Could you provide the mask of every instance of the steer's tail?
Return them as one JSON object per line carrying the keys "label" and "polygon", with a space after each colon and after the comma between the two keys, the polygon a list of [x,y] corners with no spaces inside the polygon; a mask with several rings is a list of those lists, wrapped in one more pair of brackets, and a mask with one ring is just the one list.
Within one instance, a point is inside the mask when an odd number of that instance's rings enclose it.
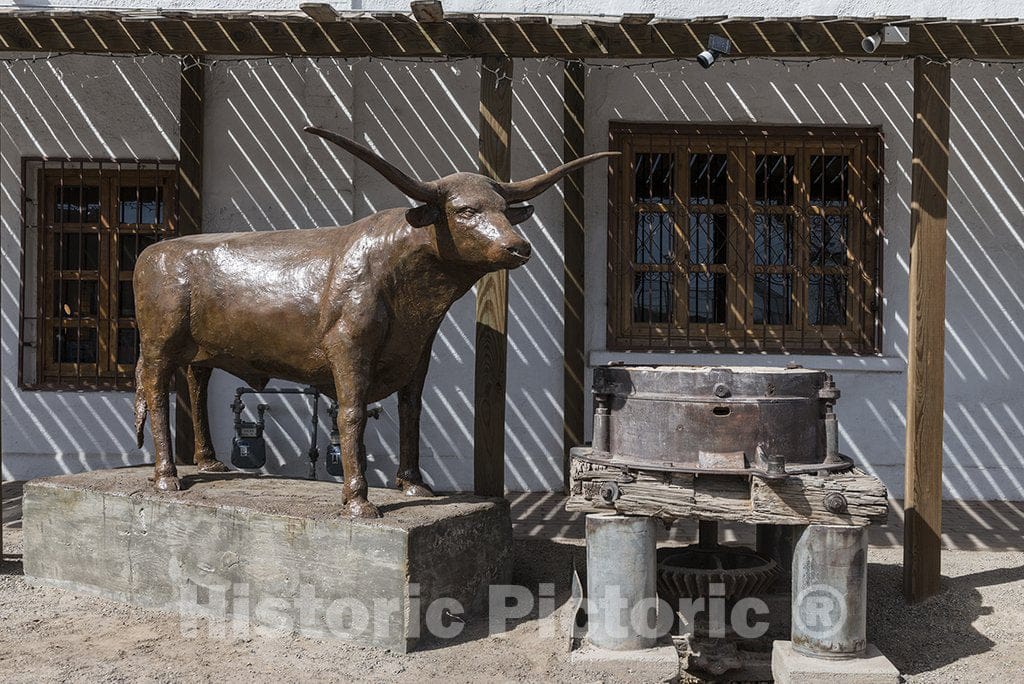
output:
{"label": "steer's tail", "polygon": [[136,369],[135,422],[137,446],[142,449],[144,442],[144,429],[147,413],[147,407],[144,396],[143,391],[141,375],[142,361],[141,357],[137,359]]}

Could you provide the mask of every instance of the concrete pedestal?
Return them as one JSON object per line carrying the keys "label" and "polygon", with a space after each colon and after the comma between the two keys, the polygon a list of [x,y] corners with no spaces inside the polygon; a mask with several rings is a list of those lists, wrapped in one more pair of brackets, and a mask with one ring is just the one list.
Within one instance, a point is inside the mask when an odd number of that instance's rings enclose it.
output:
{"label": "concrete pedestal", "polygon": [[490,585],[510,582],[512,531],[507,501],[462,495],[414,499],[393,490],[371,490],[370,498],[385,515],[377,520],[351,520],[344,515],[339,484],[239,474],[198,474],[194,468],[178,467],[187,488],[181,492],[160,493],[150,487],[148,467],[100,471],[35,480],[25,485],[23,511],[25,576],[28,581],[192,616],[198,613],[220,621],[270,627],[320,638],[338,638],[404,652],[412,648],[420,637],[458,627],[445,613],[484,614]]}
{"label": "concrete pedestal", "polygon": [[792,641],[777,641],[773,643],[772,660],[772,674],[776,684],[898,684],[901,675],[896,668],[874,645],[869,643],[861,656],[852,658],[819,658],[805,655],[793,649]]}
{"label": "concrete pedestal", "polygon": [[588,643],[571,653],[570,660],[572,666],[589,674],[600,676],[604,681],[621,682],[641,682],[656,683],[677,681],[679,676],[679,656],[675,646],[668,644],[636,650],[612,650],[600,648]]}

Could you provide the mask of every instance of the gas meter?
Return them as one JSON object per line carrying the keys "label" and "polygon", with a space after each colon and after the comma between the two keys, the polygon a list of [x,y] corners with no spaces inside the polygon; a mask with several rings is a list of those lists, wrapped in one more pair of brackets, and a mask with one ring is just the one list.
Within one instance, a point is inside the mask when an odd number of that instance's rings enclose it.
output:
{"label": "gas meter", "polygon": [[269,405],[260,403],[257,407],[257,418],[255,422],[242,420],[242,413],[246,407],[237,393],[231,406],[234,416],[234,423],[235,435],[232,441],[232,448],[231,461],[234,466],[243,469],[260,469],[266,464],[266,445],[263,435],[265,424],[264,415],[269,409]]}
{"label": "gas meter", "polygon": [[[338,429],[338,416],[339,410],[337,401],[330,401],[328,408],[328,413],[331,419],[330,441],[325,460],[325,469],[328,474],[337,477],[343,476],[340,441],[340,433]],[[379,419],[382,409],[381,405],[376,405],[367,408],[367,418]]]}

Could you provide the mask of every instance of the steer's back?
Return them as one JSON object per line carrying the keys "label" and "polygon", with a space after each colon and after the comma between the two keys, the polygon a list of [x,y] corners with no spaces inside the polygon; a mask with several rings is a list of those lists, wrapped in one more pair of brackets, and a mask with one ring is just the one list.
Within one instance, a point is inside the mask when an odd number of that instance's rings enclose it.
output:
{"label": "steer's back", "polygon": [[195,360],[230,358],[248,361],[253,368],[277,369],[281,363],[315,366],[323,361],[315,358],[322,333],[323,301],[331,275],[335,255],[345,252],[355,232],[349,227],[340,228],[195,235],[165,241],[146,249],[140,256],[135,273],[136,308],[144,354],[152,347],[172,346],[189,348]]}

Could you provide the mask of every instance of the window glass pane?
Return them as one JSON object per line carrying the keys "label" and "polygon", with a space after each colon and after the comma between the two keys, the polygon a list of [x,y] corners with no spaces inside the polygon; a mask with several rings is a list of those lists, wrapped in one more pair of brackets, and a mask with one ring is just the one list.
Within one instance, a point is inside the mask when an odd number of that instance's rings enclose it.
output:
{"label": "window glass pane", "polygon": [[755,155],[755,173],[756,185],[755,198],[757,203],[767,205],[788,205],[793,203],[793,191],[794,157],[790,155]]}
{"label": "window glass pane", "polygon": [[814,215],[810,217],[810,238],[809,255],[812,264],[820,266],[845,266],[847,262],[848,217],[844,215],[830,215],[826,216]]}
{"label": "window glass pane", "polygon": [[775,325],[782,324],[789,324],[791,320],[791,309],[792,277],[787,274],[762,274],[755,274],[754,283],[754,323]]}
{"label": "window glass pane", "polygon": [[809,320],[812,325],[846,325],[846,306],[847,280],[845,276],[839,275],[810,274],[809,278],[808,291],[808,298]]}
{"label": "window glass pane", "polygon": [[689,260],[691,264],[724,264],[726,259],[726,242],[727,216],[723,214],[697,213],[691,213],[689,217],[689,229],[690,247]]}
{"label": "window glass pane", "polygon": [[674,154],[654,152],[637,153],[635,157],[636,189],[636,202],[651,202],[668,203],[673,201],[674,169]]}
{"label": "window glass pane", "polygon": [[55,270],[89,271],[98,269],[99,261],[99,235],[92,233],[55,232],[52,236],[54,248],[54,266]]}
{"label": "window glass pane", "polygon": [[150,234],[121,233],[118,237],[119,251],[119,260],[118,269],[124,271],[130,271],[134,269],[139,254],[147,247],[159,241],[158,236]]}
{"label": "window glass pane", "polygon": [[97,359],[97,336],[95,328],[59,328],[54,331],[54,361],[58,363],[95,363]]}
{"label": "window glass pane", "polygon": [[54,283],[53,294],[53,316],[64,317],[96,316],[98,311],[98,289],[96,280],[84,280],[80,282],[76,280],[67,280],[62,282],[58,281]]}
{"label": "window glass pane", "polygon": [[698,205],[723,204],[727,203],[727,154],[690,154],[690,186],[689,203]]}
{"label": "window glass pane", "polygon": [[636,229],[635,262],[639,264],[664,264],[673,262],[674,248],[674,222],[671,214],[666,213],[644,212],[637,212],[636,219]]}
{"label": "window glass pane", "polygon": [[130,318],[135,316],[135,305],[133,285],[132,281],[128,280],[121,280],[119,283],[118,300],[118,316],[124,318]]}
{"label": "window glass pane", "polygon": [[669,321],[672,307],[672,273],[664,273],[648,272],[635,274],[633,298],[633,321],[644,323],[661,323]]}
{"label": "window glass pane", "polygon": [[100,193],[98,185],[64,185],[55,186],[55,204],[53,214],[53,223],[98,223],[100,216]]}
{"label": "window glass pane", "polygon": [[137,224],[158,224],[162,222],[163,218],[164,207],[161,187],[145,186],[126,186],[122,185],[120,189],[120,206],[119,219],[120,223]]}
{"label": "window glass pane", "polygon": [[791,215],[773,214],[755,214],[755,265],[785,265],[791,263],[793,250],[793,219]]}
{"label": "window glass pane", "polygon": [[689,278],[689,320],[693,323],[724,323],[726,306],[726,274],[716,274],[690,273]]}
{"label": "window glass pane", "polygon": [[116,362],[119,364],[135,364],[138,359],[140,346],[136,328],[123,328],[119,327],[117,335],[117,355]]}
{"label": "window glass pane", "polygon": [[848,205],[848,169],[849,157],[837,155],[813,155],[810,161],[810,200],[812,205],[836,207],[843,207]]}

